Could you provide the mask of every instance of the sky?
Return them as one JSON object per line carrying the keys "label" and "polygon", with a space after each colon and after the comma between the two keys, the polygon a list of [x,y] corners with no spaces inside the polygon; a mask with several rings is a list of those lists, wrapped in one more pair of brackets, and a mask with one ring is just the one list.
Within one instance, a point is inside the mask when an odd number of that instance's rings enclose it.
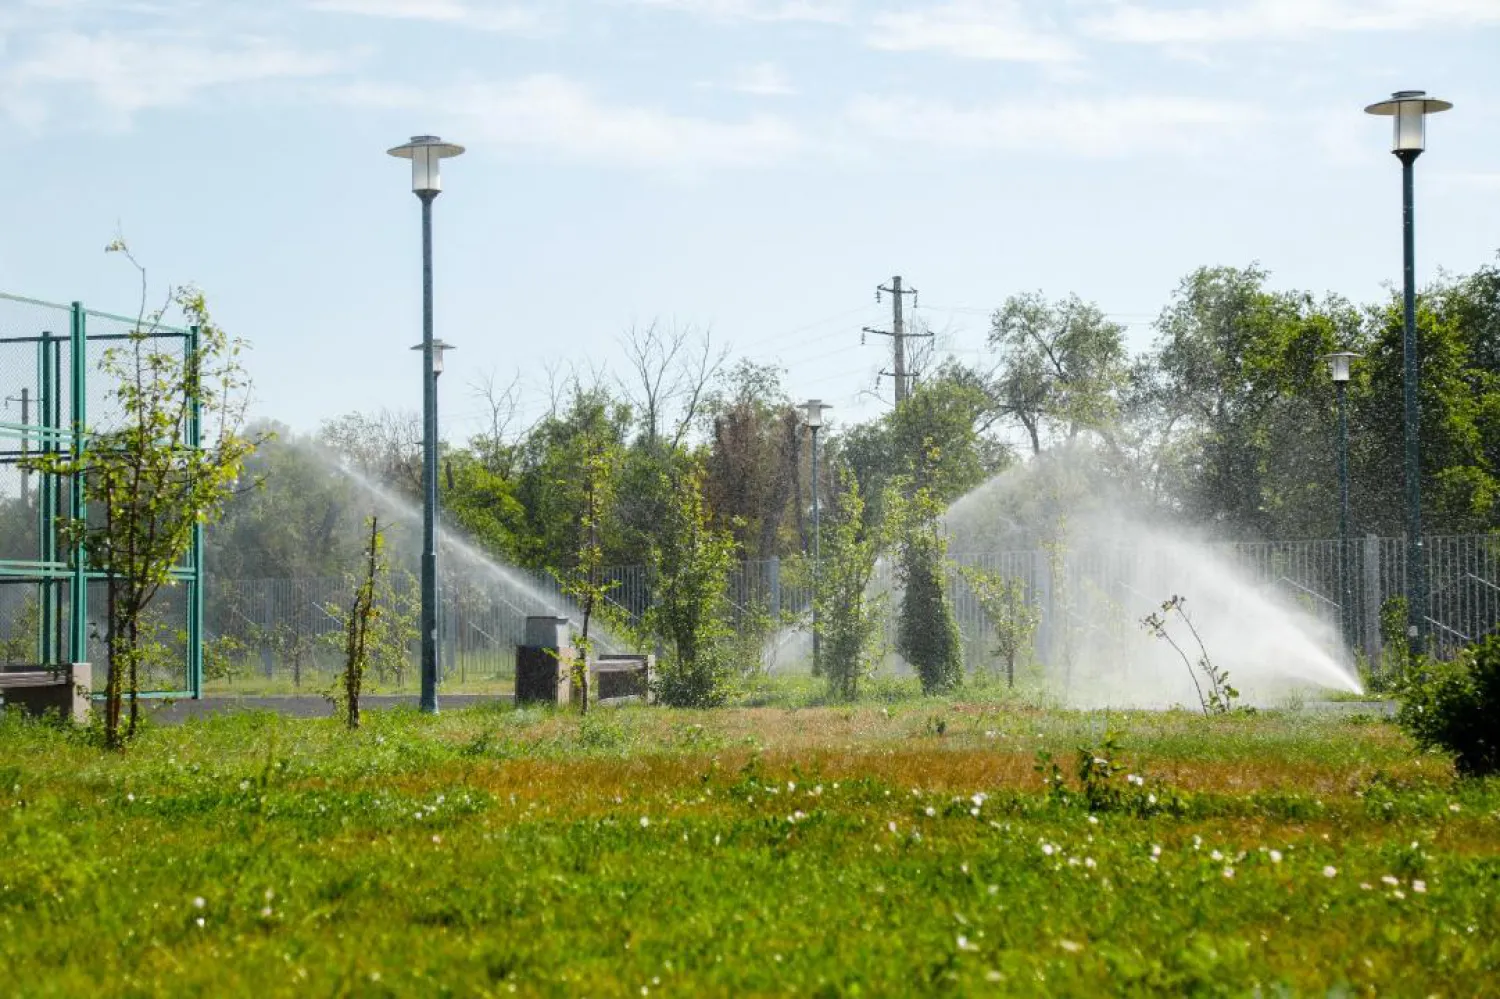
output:
{"label": "sky", "polygon": [[[104,246],[121,233],[147,270],[153,298],[175,283],[199,284],[222,325],[249,340],[256,413],[307,431],[344,412],[420,407],[420,213],[407,166],[384,151],[421,132],[466,145],[466,155],[443,163],[444,192],[435,203],[436,334],[455,345],[441,382],[444,436],[460,441],[482,426],[481,382],[521,377],[523,421],[546,412],[548,369],[623,372],[620,337],[634,325],[706,330],[735,355],[784,366],[790,394],[832,402],[831,422],[869,418],[890,405],[889,340],[859,334],[891,320],[873,291],[897,273],[921,292],[914,314],[939,334],[938,347],[970,362],[983,360],[989,313],[1013,293],[1081,294],[1127,325],[1132,348],[1149,345],[1152,321],[1183,277],[1197,266],[1262,264],[1276,285],[1373,300],[1400,277],[1400,178],[1388,121],[1361,112],[1396,89],[1424,89],[1456,106],[1428,123],[1428,151],[1418,163],[1418,279],[1496,261],[1500,228],[1500,0],[955,0],[922,4],[864,0],[0,0],[0,291],[133,314],[140,302],[140,276]],[[0,308],[0,334],[24,331]]]}

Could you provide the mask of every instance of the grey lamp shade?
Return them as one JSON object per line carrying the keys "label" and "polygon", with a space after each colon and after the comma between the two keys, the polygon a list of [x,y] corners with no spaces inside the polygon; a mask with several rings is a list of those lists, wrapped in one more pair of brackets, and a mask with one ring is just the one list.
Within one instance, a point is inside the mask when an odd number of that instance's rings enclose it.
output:
{"label": "grey lamp shade", "polygon": [[442,159],[462,155],[464,147],[442,141],[436,136],[422,135],[415,136],[406,144],[388,150],[389,155],[412,160],[412,189],[415,194],[441,192],[440,163]]}
{"label": "grey lamp shade", "polygon": [[1429,114],[1448,110],[1453,106],[1450,102],[1427,97],[1425,91],[1396,91],[1389,100],[1378,102],[1367,107],[1366,112],[1375,115],[1389,116],[1393,118],[1393,152],[1421,152],[1425,147],[1425,117]]}
{"label": "grey lamp shade", "polygon": [[1347,383],[1351,376],[1351,361],[1363,355],[1351,352],[1335,352],[1321,357],[1328,365],[1332,380],[1337,383]]}

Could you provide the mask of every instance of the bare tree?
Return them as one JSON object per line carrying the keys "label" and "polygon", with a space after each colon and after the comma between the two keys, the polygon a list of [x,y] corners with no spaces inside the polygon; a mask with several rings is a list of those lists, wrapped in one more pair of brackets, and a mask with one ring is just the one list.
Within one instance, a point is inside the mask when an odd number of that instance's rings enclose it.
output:
{"label": "bare tree", "polygon": [[[656,322],[646,327],[633,327],[622,336],[622,344],[631,372],[630,379],[618,379],[620,386],[637,410],[646,440],[651,446],[668,436],[672,447],[678,446],[691,428],[704,401],[707,388],[728,357],[728,350],[715,348],[710,330],[699,333],[692,327],[663,329]],[[665,428],[670,419],[670,434]]]}
{"label": "bare tree", "polygon": [[409,491],[419,491],[421,486],[421,420],[415,412],[383,409],[373,416],[353,412],[326,422],[320,430],[320,441],[342,456],[356,471],[375,482]]}
{"label": "bare tree", "polygon": [[521,374],[518,370],[507,384],[501,385],[493,369],[471,385],[472,393],[483,402],[488,415],[486,433],[480,435],[474,442],[489,470],[497,474],[508,475],[512,469],[512,450],[508,445],[515,431],[520,407],[522,388]]}

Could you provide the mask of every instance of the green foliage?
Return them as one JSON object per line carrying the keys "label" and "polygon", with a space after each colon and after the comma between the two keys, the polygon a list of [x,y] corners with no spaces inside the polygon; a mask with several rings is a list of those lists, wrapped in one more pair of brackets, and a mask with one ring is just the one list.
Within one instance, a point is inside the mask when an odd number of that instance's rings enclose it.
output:
{"label": "green foliage", "polygon": [[11,617],[3,639],[0,639],[0,657],[5,665],[18,664],[35,664],[38,660],[38,641],[40,633],[40,601],[35,593],[27,593],[18,612]]}
{"label": "green foliage", "polygon": [[1409,616],[1409,605],[1405,597],[1398,595],[1386,599],[1381,605],[1379,615],[1379,624],[1384,672],[1399,678],[1407,672],[1410,656],[1410,644],[1408,636]]}
{"label": "green foliage", "polygon": [[1041,453],[1045,441],[1075,439],[1086,430],[1108,430],[1115,420],[1118,396],[1126,381],[1125,327],[1107,318],[1097,306],[1074,295],[1052,304],[1039,292],[1010,297],[993,316],[989,342],[1001,355],[1001,371],[996,389],[1005,410],[1027,432],[1034,455]]}
{"label": "green foliage", "polygon": [[365,556],[364,571],[355,587],[351,605],[345,617],[344,669],[338,686],[339,696],[334,697],[336,705],[342,709],[347,727],[352,730],[360,726],[360,699],[365,675],[370,659],[370,633],[382,614],[376,599],[378,583],[386,571],[383,555],[384,540],[377,518],[372,516],[369,521],[370,534]]}
{"label": "green foliage", "polygon": [[704,495],[716,526],[731,533],[746,558],[762,559],[793,554],[801,549],[802,525],[797,500],[805,472],[801,445],[805,432],[799,414],[785,394],[779,369],[743,360],[725,372],[720,388],[708,400],[707,411],[711,421],[711,437],[705,462]]}
{"label": "green foliage", "polygon": [[945,587],[946,563],[946,540],[936,519],[937,513],[925,495],[920,495],[902,518],[898,575],[904,589],[898,627],[897,650],[918,673],[925,693],[932,694],[949,691],[961,684],[963,675],[962,640]]}
{"label": "green foliage", "polygon": [[595,615],[602,611],[613,583],[602,576],[604,553],[602,537],[604,517],[616,488],[619,448],[609,437],[596,434],[585,434],[577,442],[584,452],[578,471],[579,481],[575,485],[582,499],[578,529],[576,560],[570,568],[553,573],[562,581],[562,591],[580,605],[583,616],[581,629],[575,640],[575,654],[570,664],[572,675],[571,683],[581,712],[587,714],[590,698],[589,665],[594,654],[595,639],[590,634]]}
{"label": "green foliage", "polygon": [[868,501],[866,516],[877,522],[886,516],[883,503],[891,486],[904,481],[905,491],[924,490],[946,505],[974,488],[1009,463],[1010,452],[991,431],[998,418],[997,407],[983,378],[975,371],[949,361],[916,386],[908,398],[879,420],[852,428],[829,453],[838,453],[854,472]]}
{"label": "green foliage", "polygon": [[1451,662],[1426,661],[1420,669],[1412,671],[1401,686],[1398,723],[1422,747],[1443,749],[1453,754],[1458,771],[1467,775],[1482,776],[1500,772],[1500,686],[1500,635],[1494,635],[1467,649]]}
{"label": "green foliage", "polygon": [[702,473],[692,467],[674,481],[667,492],[673,499],[651,558],[650,573],[654,599],[647,616],[647,627],[667,645],[667,660],[658,664],[657,695],[661,703],[677,707],[709,707],[725,703],[735,669],[727,584],[737,549],[732,536],[713,527],[703,493]]}
{"label": "green foliage", "polygon": [[824,520],[814,596],[818,612],[821,668],[833,697],[846,700],[856,698],[862,681],[873,667],[874,650],[884,611],[884,598],[867,593],[877,561],[886,544],[881,527],[871,525],[866,517],[865,500],[857,479],[847,467],[840,466],[837,472],[840,488]]}
{"label": "green foliage", "polygon": [[[109,671],[104,686],[104,731],[107,744],[115,748],[136,731],[139,715],[137,699],[148,637],[143,627],[146,611],[162,588],[173,585],[172,573],[189,551],[196,527],[217,520],[240,480],[242,468],[257,443],[242,435],[248,384],[239,359],[242,345],[213,322],[205,296],[193,287],[174,288],[169,302],[197,332],[197,349],[187,357],[180,339],[159,337],[165,310],[142,314],[124,340],[104,351],[96,372],[110,387],[108,395],[119,421],[89,429],[81,451],[32,457],[27,467],[58,475],[81,474],[90,516],[60,525],[66,543],[82,548],[90,569],[107,574]],[[130,700],[130,721],[122,733],[121,711],[126,692]],[[201,447],[188,446],[195,424],[201,431]],[[118,240],[107,249],[130,255],[124,243]]]}
{"label": "green foliage", "polygon": [[1017,664],[1032,655],[1036,630],[1040,622],[1040,610],[1028,597],[1024,580],[986,570],[976,565],[957,565],[956,569],[965,581],[995,632],[997,646],[993,653],[1004,663],[1007,686],[1014,688]]}
{"label": "green foliage", "polygon": [[218,680],[232,683],[238,674],[242,672],[244,659],[248,652],[246,645],[237,637],[226,633],[204,641],[203,648],[203,667],[205,680],[210,681]]}

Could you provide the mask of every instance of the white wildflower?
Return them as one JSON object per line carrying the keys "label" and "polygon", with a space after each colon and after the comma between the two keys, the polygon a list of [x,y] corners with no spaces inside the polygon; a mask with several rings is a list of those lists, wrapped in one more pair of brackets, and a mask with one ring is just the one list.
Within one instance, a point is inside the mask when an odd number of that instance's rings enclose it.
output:
{"label": "white wildflower", "polygon": [[1336,868],[1330,865],[1322,868],[1322,873],[1325,878],[1335,878],[1338,872]]}

